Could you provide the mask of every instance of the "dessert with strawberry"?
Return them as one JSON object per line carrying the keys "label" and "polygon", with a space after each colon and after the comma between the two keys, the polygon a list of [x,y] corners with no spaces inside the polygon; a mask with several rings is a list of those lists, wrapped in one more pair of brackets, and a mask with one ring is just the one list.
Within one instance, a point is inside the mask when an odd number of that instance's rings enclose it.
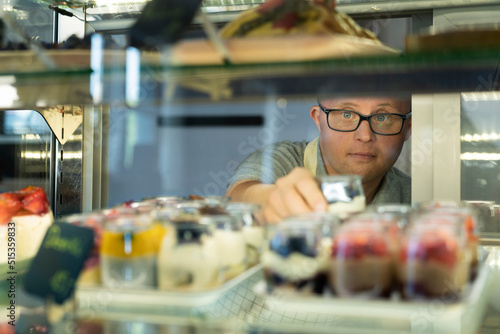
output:
{"label": "dessert with strawberry", "polygon": [[[0,194],[0,239],[7,241],[7,227],[12,221],[16,227],[16,260],[21,260],[32,257],[35,255],[44,237],[46,231],[53,221],[53,215],[45,191],[40,187],[30,186],[18,191],[5,193]],[[2,249],[0,256],[4,256],[8,253]],[[0,262],[4,262],[7,260],[2,257]],[[0,243],[5,246],[7,242]]]}
{"label": "dessert with strawberry", "polygon": [[478,219],[477,215],[472,208],[463,205],[463,204],[455,202],[439,202],[421,203],[419,209],[422,214],[426,214],[430,223],[432,223],[438,219],[443,222],[446,221],[449,223],[458,225],[459,232],[465,236],[465,251],[469,254],[466,254],[469,260],[470,266],[470,272],[469,279],[473,280],[477,274],[478,266],[478,247],[479,243],[478,230]]}
{"label": "dessert with strawberry", "polygon": [[453,297],[457,300],[467,281],[468,264],[465,259],[464,244],[457,234],[454,226],[447,224],[440,224],[436,220],[435,224],[420,223],[416,221],[406,233],[401,249],[399,259],[398,277],[402,296],[406,299],[445,298]]}
{"label": "dessert with strawberry", "polygon": [[340,297],[350,297],[354,296],[359,297],[373,298],[380,297],[389,297],[392,289],[392,266],[391,249],[385,236],[384,231],[381,226],[369,221],[353,221],[351,220],[341,226],[333,241],[330,264],[329,281],[333,291]]}

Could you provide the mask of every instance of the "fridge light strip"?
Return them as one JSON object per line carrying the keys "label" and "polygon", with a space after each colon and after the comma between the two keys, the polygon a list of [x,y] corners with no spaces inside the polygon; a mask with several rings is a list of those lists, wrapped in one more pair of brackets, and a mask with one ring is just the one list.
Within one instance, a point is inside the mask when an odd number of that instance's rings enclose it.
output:
{"label": "fridge light strip", "polygon": [[500,160],[500,154],[498,153],[482,153],[472,152],[468,152],[460,155],[461,160],[473,160],[492,161],[496,161]]}
{"label": "fridge light strip", "polygon": [[475,135],[467,134],[461,137],[461,141],[464,142],[469,142],[488,141],[495,141],[500,140],[500,135],[496,133],[486,134],[488,133],[484,133],[482,134],[473,134]]}

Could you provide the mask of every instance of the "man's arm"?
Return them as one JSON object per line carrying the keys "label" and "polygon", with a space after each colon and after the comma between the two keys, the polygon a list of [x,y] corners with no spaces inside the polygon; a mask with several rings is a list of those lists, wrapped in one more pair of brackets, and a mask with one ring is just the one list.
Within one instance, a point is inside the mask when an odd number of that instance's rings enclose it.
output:
{"label": "man's arm", "polygon": [[228,189],[226,196],[231,197],[233,201],[248,202],[254,203],[260,205],[265,218],[267,222],[278,222],[289,216],[314,211],[326,211],[327,207],[327,203],[315,179],[311,173],[304,168],[299,167],[294,169],[287,175],[278,179],[275,184],[263,184],[257,181],[249,180],[240,181]]}

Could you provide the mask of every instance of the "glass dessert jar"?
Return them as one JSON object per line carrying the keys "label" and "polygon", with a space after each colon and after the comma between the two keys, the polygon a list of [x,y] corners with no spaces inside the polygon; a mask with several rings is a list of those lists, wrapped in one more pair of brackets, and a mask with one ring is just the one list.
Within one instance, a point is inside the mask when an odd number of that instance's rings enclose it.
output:
{"label": "glass dessert jar", "polygon": [[398,219],[398,223],[399,229],[402,230],[406,227],[408,223],[415,211],[411,205],[398,203],[389,203],[385,204],[377,204],[370,206],[370,211],[382,214],[388,214],[392,215]]}
{"label": "glass dessert jar", "polygon": [[374,223],[371,219],[365,220],[354,217],[339,228],[337,235],[333,239],[329,269],[329,282],[335,294],[341,297],[353,297],[366,298],[389,297],[391,293],[393,284],[393,269],[391,251],[388,240],[385,235],[383,225]]}
{"label": "glass dessert jar", "polygon": [[411,225],[405,232],[400,253],[398,267],[398,279],[403,299],[417,299],[444,298],[449,301],[457,301],[468,280],[468,274],[469,264],[465,257],[467,253],[464,249],[464,239],[458,222],[453,222],[457,217],[439,217],[427,215],[423,217],[419,217],[412,221]]}
{"label": "glass dessert jar", "polygon": [[341,219],[345,219],[353,214],[358,213],[364,210],[366,206],[366,201],[360,175],[328,175],[320,177],[320,187],[328,203],[328,210],[330,213],[337,214]]}
{"label": "glass dessert jar", "polygon": [[243,234],[246,246],[247,265],[250,267],[259,264],[264,245],[265,233],[264,223],[258,219],[256,214],[259,209],[259,206],[251,203],[235,202],[230,202],[224,207],[228,214],[235,217],[241,221],[243,226]]}
{"label": "glass dessert jar", "polygon": [[164,224],[167,231],[163,238],[158,255],[158,287],[163,290],[180,291],[199,291],[219,286],[223,281],[221,269],[221,263],[217,243],[213,235],[213,226],[202,224],[192,221],[184,221],[179,220]]}
{"label": "glass dessert jar", "polygon": [[158,208],[169,207],[174,206],[179,203],[186,201],[186,198],[182,196],[158,196],[154,197],[150,197],[144,198],[140,202],[153,203]]}
{"label": "glass dessert jar", "polygon": [[465,206],[461,203],[455,202],[433,202],[434,205],[428,204],[420,206],[420,214],[427,219],[419,219],[420,222],[427,222],[432,224],[437,220],[442,223],[454,224],[458,224],[460,236],[464,236],[465,242],[466,261],[469,261],[470,267],[469,272],[470,280],[472,280],[476,277],[479,265],[478,252],[479,239],[478,232],[478,219],[475,211],[469,207]]}
{"label": "glass dessert jar", "polygon": [[[407,218],[406,213],[402,213],[397,206],[392,207],[390,208],[386,206],[380,206],[379,208],[385,208],[382,210],[365,212],[355,216],[347,220],[347,223],[360,223],[367,224],[367,229],[375,229],[375,234],[380,232],[377,230],[381,230],[384,236],[391,260],[391,278],[393,282],[391,285],[394,289],[397,269],[398,256],[401,245],[401,240],[404,228],[406,225]],[[373,227],[369,225],[374,225]]]}
{"label": "glass dessert jar", "polygon": [[289,218],[274,226],[270,236],[269,249],[265,251],[262,257],[262,262],[268,292],[279,291],[290,291],[308,294],[323,294],[327,285],[327,269],[329,253],[333,234],[335,230],[335,225],[327,219],[323,221],[313,217],[309,218],[298,216]]}
{"label": "glass dessert jar", "polygon": [[117,288],[156,287],[156,260],[160,241],[165,232],[164,228],[159,224],[154,224],[148,215],[127,214],[123,213],[121,214],[105,215],[104,224],[100,253],[101,257],[101,281],[104,286]]}
{"label": "glass dessert jar", "polygon": [[94,245],[84,263],[83,268],[78,278],[77,283],[78,286],[87,285],[96,285],[100,284],[100,250],[101,246],[104,222],[104,216],[96,212],[85,214],[76,214],[63,217],[59,221],[83,227],[91,228],[94,232]]}
{"label": "glass dessert jar", "polygon": [[477,217],[478,221],[478,228],[480,232],[496,232],[497,227],[493,218],[494,216],[493,207],[496,203],[493,201],[464,201],[466,207],[470,208],[474,212]]}
{"label": "glass dessert jar", "polygon": [[243,272],[247,268],[246,245],[243,229],[243,222],[235,217],[227,214],[225,215],[212,215],[203,217],[199,222],[213,227],[213,237],[216,244],[224,278],[225,281],[235,277]]}

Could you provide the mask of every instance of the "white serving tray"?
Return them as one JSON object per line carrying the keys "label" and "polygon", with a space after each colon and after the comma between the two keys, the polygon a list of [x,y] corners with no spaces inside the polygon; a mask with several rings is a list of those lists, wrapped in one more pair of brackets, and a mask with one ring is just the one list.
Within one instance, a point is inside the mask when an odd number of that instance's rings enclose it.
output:
{"label": "white serving tray", "polygon": [[256,327],[285,329],[289,332],[304,331],[327,332],[333,329],[342,333],[418,333],[461,334],[478,333],[489,299],[493,280],[492,269],[487,265],[483,265],[476,279],[466,290],[463,297],[457,302],[451,302],[452,298],[446,297],[429,301],[374,300],[342,299],[332,297],[301,296],[296,294],[267,294],[265,281],[260,281],[254,287],[254,291],[263,301],[261,309],[253,312]]}
{"label": "white serving tray", "polygon": [[80,309],[100,309],[103,311],[128,311],[135,310],[140,313],[144,312],[148,312],[153,309],[157,312],[163,309],[201,308],[214,304],[221,299],[230,291],[246,281],[261,270],[261,265],[256,265],[218,287],[201,292],[165,291],[154,289],[136,289],[110,288],[99,286],[87,286],[77,287],[76,292],[76,299]]}

